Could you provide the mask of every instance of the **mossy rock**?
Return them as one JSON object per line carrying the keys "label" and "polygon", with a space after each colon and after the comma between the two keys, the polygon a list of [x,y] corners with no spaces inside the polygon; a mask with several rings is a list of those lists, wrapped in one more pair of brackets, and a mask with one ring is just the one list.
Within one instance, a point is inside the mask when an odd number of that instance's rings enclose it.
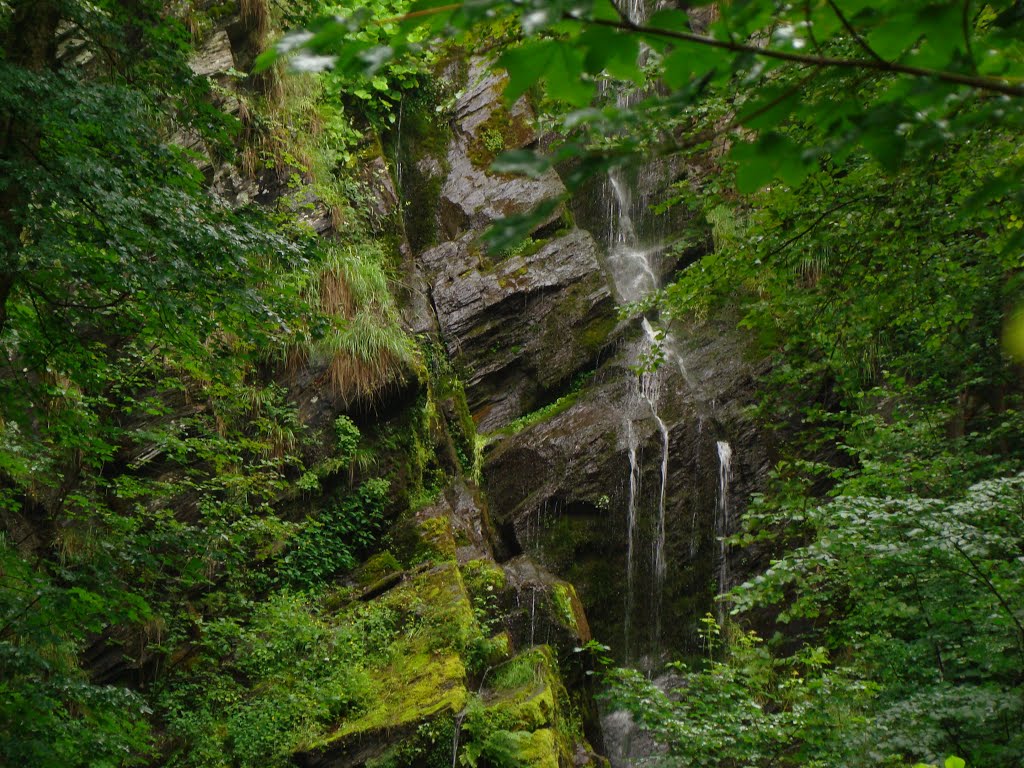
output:
{"label": "mossy rock", "polygon": [[536,132],[527,113],[520,111],[513,114],[502,104],[498,104],[493,110],[490,116],[475,129],[467,151],[470,160],[477,168],[486,169],[503,150],[519,148],[535,140]]}
{"label": "mossy rock", "polygon": [[391,575],[402,570],[402,566],[394,555],[389,550],[373,555],[360,566],[355,575],[357,583],[363,586],[370,586]]}
{"label": "mossy rock", "polygon": [[399,742],[412,737],[430,723],[447,718],[452,719],[465,708],[468,699],[466,668],[463,659],[464,650],[480,634],[459,569],[454,563],[445,563],[413,575],[378,599],[380,604],[390,609],[402,620],[391,644],[383,653],[379,666],[367,670],[375,688],[363,708],[338,724],[334,731],[298,756],[303,765],[361,765],[371,758],[381,758]]}
{"label": "mossy rock", "polygon": [[572,765],[561,760],[557,734],[551,729],[542,729],[535,731],[507,731],[501,730],[491,733],[480,748],[477,765],[496,766],[503,768],[557,768],[561,765]]}
{"label": "mossy rock", "polygon": [[383,754],[366,762],[365,768],[451,768],[453,747],[457,725],[455,717],[442,716],[423,723],[416,728],[415,732],[392,746]]}
{"label": "mossy rock", "polygon": [[454,561],[456,556],[456,543],[450,519],[445,514],[421,518],[418,523],[420,543],[418,550],[419,559],[439,562]]}
{"label": "mossy rock", "polygon": [[567,693],[561,681],[552,651],[546,646],[538,646],[518,655],[494,671],[485,681],[487,688],[468,707],[463,725],[464,739],[464,756],[470,765],[514,767],[571,765],[574,745],[585,744],[579,723],[571,717]]}
{"label": "mossy rock", "polygon": [[461,567],[463,578],[471,598],[478,598],[490,593],[496,593],[505,589],[507,585],[507,578],[503,569],[493,561],[484,559],[476,559],[464,563]]}
{"label": "mossy rock", "polygon": [[567,582],[560,582],[552,585],[550,594],[555,617],[564,627],[584,640],[588,640],[590,636],[590,630],[586,622],[585,613],[579,597],[573,585]]}

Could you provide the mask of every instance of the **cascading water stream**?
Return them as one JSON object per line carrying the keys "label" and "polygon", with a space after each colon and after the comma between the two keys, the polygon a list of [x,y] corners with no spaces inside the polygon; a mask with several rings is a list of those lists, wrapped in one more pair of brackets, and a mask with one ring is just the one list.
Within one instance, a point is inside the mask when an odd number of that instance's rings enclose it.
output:
{"label": "cascading water stream", "polygon": [[[667,568],[665,556],[665,542],[666,528],[665,524],[669,450],[669,430],[658,412],[658,403],[660,392],[660,378],[656,370],[641,374],[641,394],[648,404],[660,434],[662,445],[660,470],[661,478],[659,493],[656,529],[652,555],[655,587],[653,598],[654,640],[655,649],[660,644],[661,628],[661,610],[663,590]],[[656,332],[647,318],[643,318],[642,324],[649,344],[653,346],[657,343]]]}
{"label": "cascading water stream", "polygon": [[629,494],[627,512],[627,590],[624,629],[626,659],[630,658],[631,624],[634,607],[635,583],[635,572],[634,555],[637,521],[637,505],[640,495],[641,468],[638,459],[639,440],[631,420],[626,422],[628,452],[630,467]]}
{"label": "cascading water stream", "polygon": [[[627,565],[625,619],[625,657],[634,662],[640,635],[651,639],[650,658],[658,658],[662,632],[662,608],[668,572],[666,532],[670,446],[670,430],[662,415],[661,388],[678,375],[705,409],[700,398],[701,385],[691,378],[683,357],[681,345],[668,330],[646,317],[640,318],[645,335],[635,361],[640,372],[630,384],[629,397],[624,415],[624,428],[630,464],[629,495],[627,510]],[[605,265],[621,303],[634,304],[662,287],[660,260],[663,246],[646,217],[648,191],[658,186],[656,165],[628,168],[620,167],[610,170],[604,186],[608,221],[608,252]],[[654,422],[660,441],[659,480],[656,515],[649,524],[654,492],[648,492],[649,503],[641,504],[643,429],[641,424]],[[718,441],[720,479],[715,511],[715,529],[721,539],[732,529],[728,501],[732,451],[727,441]],[[619,7],[632,24],[642,24],[647,18],[649,3],[644,0],[621,0]],[[652,624],[644,635],[637,626],[638,597],[649,586],[650,594],[648,618]],[[634,89],[623,89],[614,95],[619,108],[627,108],[646,95]],[[725,542],[719,550],[719,588],[723,588],[728,580]],[[649,581],[640,579],[647,569],[638,554],[641,539],[650,543]],[[690,556],[697,555],[698,540],[694,538]],[[661,366],[651,367],[651,359],[660,359]],[[695,504],[692,528],[697,528]]]}
{"label": "cascading water stream", "polygon": [[[669,451],[669,429],[659,413],[661,375],[658,370],[642,370],[631,389],[634,406],[626,409],[625,426],[630,464],[629,496],[627,510],[627,585],[625,631],[626,657],[630,657],[632,650],[632,616],[635,606],[637,564],[636,559],[642,468],[639,457],[639,440],[636,423],[642,419],[653,418],[661,438],[660,482],[654,538],[651,555],[651,567],[654,582],[651,597],[652,636],[655,652],[660,642],[662,596],[667,570],[665,551],[665,523]],[[631,204],[628,188],[616,173],[609,176],[609,187],[613,194],[616,219],[613,231],[616,235],[608,261],[608,268],[620,299],[625,302],[632,302],[659,288],[659,280],[650,259],[651,252],[639,248],[636,231],[630,214]],[[659,333],[646,317],[642,321],[646,343],[640,352],[639,363],[660,344]]]}
{"label": "cascading water stream", "polygon": [[[716,508],[716,534],[720,541],[718,571],[718,588],[719,594],[724,594],[728,586],[728,549],[726,538],[732,528],[731,512],[729,502],[729,495],[732,467],[732,446],[726,441],[720,439],[717,443],[717,450],[719,461],[719,483]],[[725,606],[724,602],[719,602],[719,624],[724,620]]]}
{"label": "cascading water stream", "polygon": [[[626,409],[625,426],[630,465],[629,494],[627,510],[627,589],[624,627],[626,659],[630,659],[633,652],[632,624],[636,601],[638,565],[636,555],[639,522],[642,469],[638,421],[653,417],[661,438],[660,478],[657,513],[651,555],[652,586],[650,611],[655,656],[660,643],[662,598],[667,570],[665,550],[665,521],[669,450],[669,430],[659,413],[661,376],[658,370],[643,370],[631,386],[631,405]],[[606,266],[622,303],[634,303],[662,286],[652,258],[656,250],[642,249],[634,217],[635,204],[631,177],[617,167],[609,173],[605,184],[608,216],[610,250]],[[642,23],[647,15],[646,0],[626,0],[621,9],[632,23]],[[639,364],[659,345],[658,333],[644,317],[645,345],[640,351]],[[615,94],[618,107],[627,107],[643,95],[638,92],[623,90]]]}

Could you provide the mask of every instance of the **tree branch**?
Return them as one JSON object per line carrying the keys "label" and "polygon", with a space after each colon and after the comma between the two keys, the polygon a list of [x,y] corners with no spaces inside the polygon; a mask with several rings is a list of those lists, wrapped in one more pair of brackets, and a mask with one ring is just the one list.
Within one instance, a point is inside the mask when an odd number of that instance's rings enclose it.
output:
{"label": "tree branch", "polygon": [[875,60],[884,64],[888,63],[876,52],[872,49],[863,37],[852,25],[833,0],[826,0],[829,6],[847,31],[862,49],[866,52]]}
{"label": "tree branch", "polygon": [[852,59],[806,54],[762,48],[748,44],[721,40],[693,33],[661,29],[628,22],[600,19],[580,20],[567,15],[565,19],[660,38],[664,38],[773,59],[797,63],[819,68],[832,68],[858,70],[871,70],[927,78],[958,85],[964,85],[986,91],[1020,97],[1024,96],[1024,86],[1014,85],[1004,80],[941,70],[934,70],[875,59]]}

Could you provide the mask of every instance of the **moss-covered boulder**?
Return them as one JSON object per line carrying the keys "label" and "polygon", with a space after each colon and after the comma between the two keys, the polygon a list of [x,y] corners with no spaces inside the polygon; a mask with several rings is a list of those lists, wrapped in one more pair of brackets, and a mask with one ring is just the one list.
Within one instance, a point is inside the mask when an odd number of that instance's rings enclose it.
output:
{"label": "moss-covered boulder", "polygon": [[583,735],[582,723],[575,715],[566,690],[561,681],[553,652],[546,646],[537,646],[522,653],[493,670],[486,678],[479,694],[470,701],[461,724],[460,757],[464,765],[482,768],[497,766],[504,768],[566,768],[570,766],[599,765]]}
{"label": "moss-covered boulder", "polygon": [[390,644],[380,656],[381,663],[368,670],[373,686],[372,695],[366,697],[364,705],[338,724],[332,732],[295,756],[298,764],[312,768],[344,768],[363,765],[370,759],[383,755],[404,739],[413,737],[428,723],[451,720],[465,708],[468,699],[466,667],[463,658],[464,651],[480,631],[458,567],[452,562],[437,565],[411,576],[379,598],[378,603],[392,618],[386,632],[380,633]]}

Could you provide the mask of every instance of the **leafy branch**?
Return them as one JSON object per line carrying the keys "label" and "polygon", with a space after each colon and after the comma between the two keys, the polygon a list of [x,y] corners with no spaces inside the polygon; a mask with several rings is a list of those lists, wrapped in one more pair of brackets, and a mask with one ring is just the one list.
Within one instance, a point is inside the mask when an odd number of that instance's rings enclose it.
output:
{"label": "leafy branch", "polygon": [[859,59],[807,54],[760,47],[756,45],[728,40],[722,40],[693,33],[654,27],[625,20],[616,21],[604,19],[581,20],[566,14],[565,19],[644,35],[691,43],[707,47],[821,68],[868,70],[932,79],[958,85],[965,85],[986,91],[1017,97],[1024,96],[1024,86],[1014,85],[1002,79],[913,66],[885,60],[880,57],[873,59]]}

